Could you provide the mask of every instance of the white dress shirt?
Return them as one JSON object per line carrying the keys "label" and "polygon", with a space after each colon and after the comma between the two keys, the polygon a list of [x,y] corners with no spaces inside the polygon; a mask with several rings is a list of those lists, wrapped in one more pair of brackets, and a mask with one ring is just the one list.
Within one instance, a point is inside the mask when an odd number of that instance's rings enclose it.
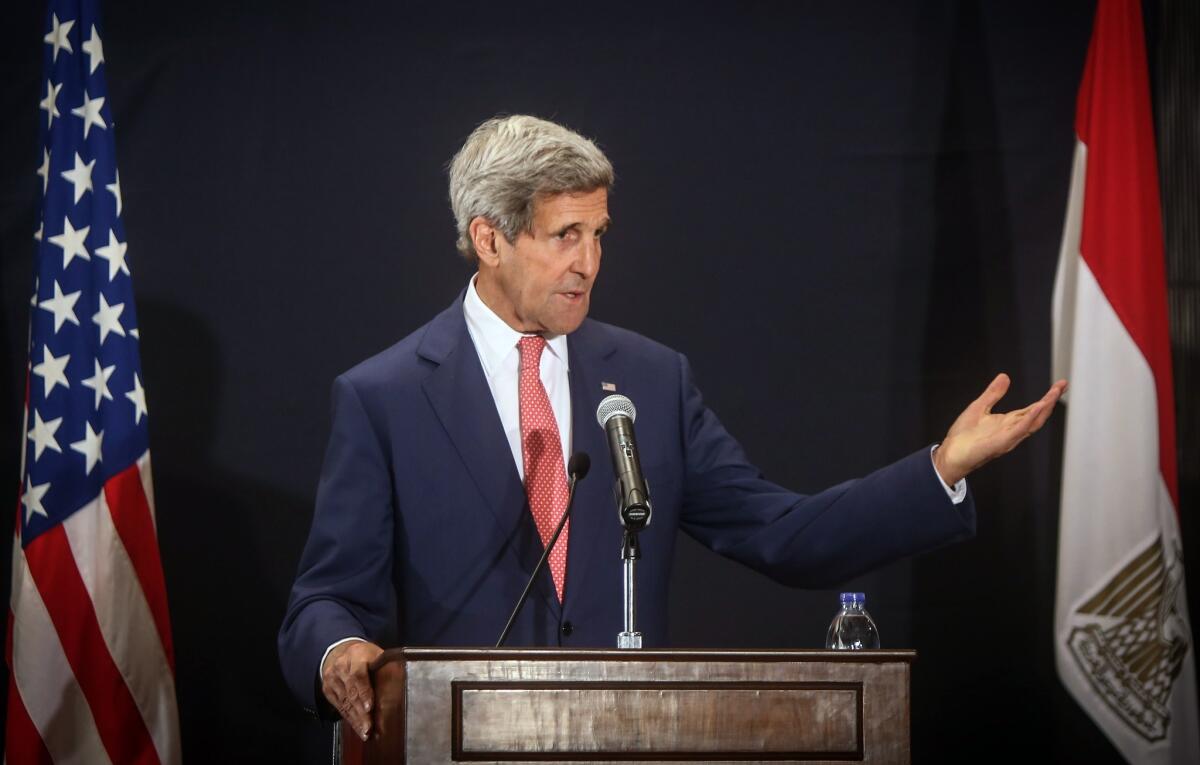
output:
{"label": "white dress shirt", "polygon": [[[519,475],[524,481],[524,472],[519,403],[519,377],[520,355],[518,344],[524,335],[511,327],[486,305],[477,293],[474,276],[469,282],[463,307],[468,330],[478,356],[499,415]],[[571,406],[566,335],[544,335],[546,343],[540,362],[540,377],[549,399],[561,438],[564,468],[569,459],[571,442]]]}

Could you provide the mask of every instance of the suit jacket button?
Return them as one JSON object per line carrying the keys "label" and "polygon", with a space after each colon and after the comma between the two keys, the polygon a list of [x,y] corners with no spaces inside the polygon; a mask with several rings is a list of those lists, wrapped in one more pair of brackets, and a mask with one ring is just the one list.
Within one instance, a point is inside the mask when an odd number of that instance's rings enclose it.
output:
{"label": "suit jacket button", "polygon": [[570,637],[574,630],[574,626],[572,622],[568,620],[563,622],[561,626],[561,631],[563,636]]}

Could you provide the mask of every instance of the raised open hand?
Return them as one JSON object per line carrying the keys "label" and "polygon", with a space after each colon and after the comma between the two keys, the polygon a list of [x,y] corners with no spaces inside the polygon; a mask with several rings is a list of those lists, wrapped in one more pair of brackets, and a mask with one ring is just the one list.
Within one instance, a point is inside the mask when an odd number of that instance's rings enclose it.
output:
{"label": "raised open hand", "polygon": [[991,412],[993,408],[1006,393],[1010,384],[1010,378],[1002,372],[994,379],[981,396],[971,403],[954,422],[934,455],[934,464],[941,478],[949,485],[953,485],[970,473],[993,459],[1010,451],[1030,435],[1040,429],[1052,412],[1055,404],[1067,387],[1067,380],[1056,381],[1040,400],[1020,409],[1001,414]]}

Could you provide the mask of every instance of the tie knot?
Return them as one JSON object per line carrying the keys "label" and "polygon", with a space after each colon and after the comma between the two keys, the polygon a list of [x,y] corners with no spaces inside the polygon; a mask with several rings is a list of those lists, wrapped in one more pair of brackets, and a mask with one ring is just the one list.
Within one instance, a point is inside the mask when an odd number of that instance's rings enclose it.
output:
{"label": "tie knot", "polygon": [[540,364],[540,359],[546,343],[543,337],[536,335],[531,335],[520,338],[519,345],[521,368],[529,368],[538,369]]}

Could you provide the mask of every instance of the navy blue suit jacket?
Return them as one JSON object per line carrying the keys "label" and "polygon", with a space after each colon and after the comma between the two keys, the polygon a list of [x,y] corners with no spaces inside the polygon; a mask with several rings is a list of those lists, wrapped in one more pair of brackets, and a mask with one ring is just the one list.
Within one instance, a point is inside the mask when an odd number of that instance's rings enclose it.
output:
{"label": "navy blue suit jacket", "polygon": [[[332,430],[320,481],[313,524],[279,638],[280,660],[290,688],[305,704],[319,705],[318,665],[328,645],[346,636],[361,636],[383,645],[493,645],[542,550],[502,425],[465,322],[461,299],[404,340],[339,377],[334,383]],[[791,585],[828,586],[888,562],[974,533],[973,501],[952,505],[932,468],[928,447],[869,475],[807,497],[766,481],[703,401],[684,356],[640,335],[587,319],[568,339],[573,449],[591,455],[591,474],[578,485],[571,523],[564,601],[559,605],[548,570],[541,573],[507,644],[612,647],[622,624],[620,529],[611,489],[611,456],[594,414],[609,382],[638,405],[637,438],[654,508],[652,523],[641,535],[643,557],[638,570],[639,624],[648,647],[666,642],[667,589],[677,531],[681,529],[718,552]]]}

